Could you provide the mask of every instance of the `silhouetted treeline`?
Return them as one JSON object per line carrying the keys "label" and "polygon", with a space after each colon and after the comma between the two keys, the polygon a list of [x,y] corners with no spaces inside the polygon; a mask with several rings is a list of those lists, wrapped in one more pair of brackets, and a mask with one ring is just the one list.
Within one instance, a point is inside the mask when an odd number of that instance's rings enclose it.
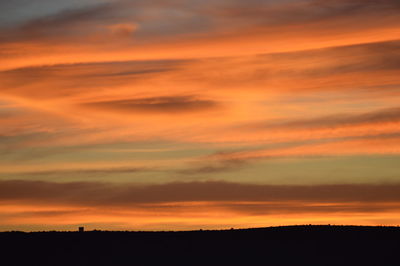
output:
{"label": "silhouetted treeline", "polygon": [[109,266],[126,265],[163,265],[170,266],[183,265],[187,266],[198,265],[206,266],[235,265],[249,266],[254,265],[288,266],[301,265],[309,266],[314,265],[322,266],[327,265],[341,266],[346,265],[370,265],[383,266],[400,265],[400,227],[320,226],[292,226],[284,227],[216,231],[162,232],[116,232],[90,231],[82,233],[76,232],[40,232],[32,233],[12,232],[0,233],[1,257],[0,265],[58,266],[105,265]]}

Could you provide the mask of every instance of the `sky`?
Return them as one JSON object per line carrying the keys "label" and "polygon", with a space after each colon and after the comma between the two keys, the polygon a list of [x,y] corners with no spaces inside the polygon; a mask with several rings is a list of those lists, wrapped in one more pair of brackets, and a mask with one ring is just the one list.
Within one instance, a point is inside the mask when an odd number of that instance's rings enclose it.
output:
{"label": "sky", "polygon": [[132,0],[0,0],[0,230],[75,230],[78,226],[104,230],[179,230],[239,228],[302,224],[400,225],[400,4],[398,0]]}

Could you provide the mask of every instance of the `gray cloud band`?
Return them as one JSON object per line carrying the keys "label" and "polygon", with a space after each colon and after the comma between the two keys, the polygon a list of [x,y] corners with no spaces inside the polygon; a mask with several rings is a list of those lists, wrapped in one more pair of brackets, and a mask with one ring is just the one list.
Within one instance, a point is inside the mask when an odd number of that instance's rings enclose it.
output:
{"label": "gray cloud band", "polygon": [[272,185],[264,185],[218,182],[173,183],[156,185],[119,184],[90,182],[80,182],[62,183],[19,180],[10,180],[8,181],[0,181],[0,201],[7,202],[38,202],[57,204],[73,204],[87,206],[125,206],[133,204],[156,203],[209,201],[214,202],[285,202],[344,203],[348,202],[369,203],[380,203],[391,202],[400,203],[400,184],[383,184],[379,185],[367,184],[319,185],[314,186]]}

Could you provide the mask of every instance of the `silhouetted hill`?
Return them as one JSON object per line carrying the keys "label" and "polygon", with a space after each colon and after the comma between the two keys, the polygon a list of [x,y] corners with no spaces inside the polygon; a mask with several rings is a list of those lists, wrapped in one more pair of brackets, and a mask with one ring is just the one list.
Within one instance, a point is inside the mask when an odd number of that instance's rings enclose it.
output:
{"label": "silhouetted hill", "polygon": [[168,266],[183,265],[189,266],[194,265],[210,266],[229,265],[269,265],[273,266],[284,265],[316,265],[320,266],[329,265],[370,265],[383,266],[400,265],[400,227],[324,226],[290,226],[284,227],[215,231],[157,232],[115,232],[91,231],[82,233],[74,232],[37,232],[33,233],[13,232],[0,233],[1,258],[0,265],[8,266],[17,265],[44,266],[49,265],[56,266],[105,265],[109,266],[126,265],[164,265]]}

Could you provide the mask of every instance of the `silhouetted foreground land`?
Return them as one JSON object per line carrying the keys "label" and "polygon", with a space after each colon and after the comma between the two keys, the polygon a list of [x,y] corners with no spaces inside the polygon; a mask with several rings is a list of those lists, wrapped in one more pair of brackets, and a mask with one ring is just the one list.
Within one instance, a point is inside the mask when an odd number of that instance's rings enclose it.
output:
{"label": "silhouetted foreground land", "polygon": [[210,266],[219,265],[269,265],[273,266],[282,265],[316,265],[320,266],[329,265],[372,265],[383,266],[400,265],[400,227],[319,226],[291,226],[282,227],[218,231],[162,232],[115,232],[93,231],[81,233],[75,232],[48,232],[26,233],[18,232],[0,233],[1,257],[0,265],[8,266],[19,265],[43,266],[48,265],[56,266],[61,265],[75,266],[84,265],[105,265],[109,266],[124,265],[164,265],[168,266],[183,265],[189,266],[194,265]]}

